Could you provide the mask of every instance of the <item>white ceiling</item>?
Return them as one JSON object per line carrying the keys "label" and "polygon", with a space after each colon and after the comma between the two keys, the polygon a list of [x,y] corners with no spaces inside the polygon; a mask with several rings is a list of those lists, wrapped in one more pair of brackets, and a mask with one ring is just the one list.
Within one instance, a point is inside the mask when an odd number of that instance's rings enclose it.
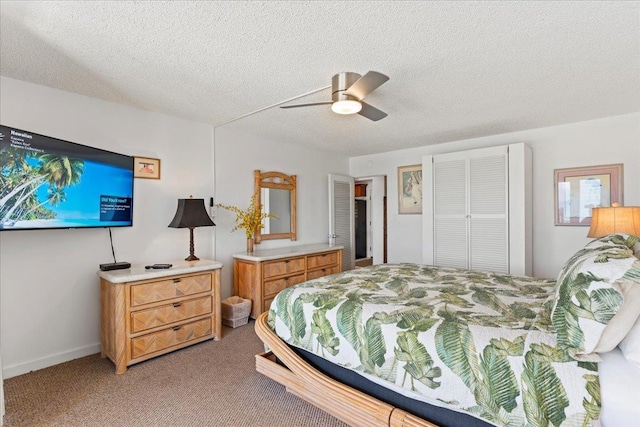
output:
{"label": "white ceiling", "polygon": [[[289,109],[272,108],[223,125],[281,141],[354,156],[606,117],[640,111],[640,2],[427,2],[355,1],[241,2],[1,1],[0,6],[0,73],[4,76],[195,121],[218,125],[302,94],[330,85],[332,75],[345,70],[364,74],[371,69],[388,75],[391,79],[368,97],[366,101],[390,115],[375,123],[358,115],[340,116],[331,112],[329,106]],[[330,101],[330,88],[292,102]]]}

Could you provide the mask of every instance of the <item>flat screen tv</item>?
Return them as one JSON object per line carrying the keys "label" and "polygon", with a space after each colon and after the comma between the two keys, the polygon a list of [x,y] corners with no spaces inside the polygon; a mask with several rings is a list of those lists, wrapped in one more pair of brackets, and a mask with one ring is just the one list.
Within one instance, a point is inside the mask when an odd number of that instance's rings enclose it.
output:
{"label": "flat screen tv", "polygon": [[133,191],[133,157],[70,142],[11,127],[0,125],[0,231],[19,230],[104,227],[126,227],[132,225]]}

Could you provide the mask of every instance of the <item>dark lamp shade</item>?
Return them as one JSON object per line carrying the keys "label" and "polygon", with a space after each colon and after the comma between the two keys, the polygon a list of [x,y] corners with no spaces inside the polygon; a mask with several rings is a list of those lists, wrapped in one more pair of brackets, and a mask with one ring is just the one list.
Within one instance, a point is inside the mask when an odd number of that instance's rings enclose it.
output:
{"label": "dark lamp shade", "polygon": [[178,199],[178,204],[175,216],[168,227],[177,228],[190,228],[206,226],[215,226],[214,222],[210,218],[206,211],[204,203],[204,199]]}
{"label": "dark lamp shade", "polygon": [[640,207],[603,207],[601,208],[593,208],[591,226],[587,237],[592,237],[597,238],[616,233],[623,233],[636,236],[640,236]]}

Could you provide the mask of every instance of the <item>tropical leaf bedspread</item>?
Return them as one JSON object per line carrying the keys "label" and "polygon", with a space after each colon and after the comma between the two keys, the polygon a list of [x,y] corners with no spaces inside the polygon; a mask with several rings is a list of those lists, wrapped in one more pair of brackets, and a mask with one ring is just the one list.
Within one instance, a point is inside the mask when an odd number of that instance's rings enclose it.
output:
{"label": "tropical leaf bedspread", "polygon": [[558,347],[549,315],[554,301],[555,281],[404,263],[380,265],[349,271],[303,283],[282,291],[273,302],[269,314],[269,324],[282,339],[292,345],[306,350],[419,400],[467,413],[499,426],[599,426],[600,390],[596,363],[576,361]]}

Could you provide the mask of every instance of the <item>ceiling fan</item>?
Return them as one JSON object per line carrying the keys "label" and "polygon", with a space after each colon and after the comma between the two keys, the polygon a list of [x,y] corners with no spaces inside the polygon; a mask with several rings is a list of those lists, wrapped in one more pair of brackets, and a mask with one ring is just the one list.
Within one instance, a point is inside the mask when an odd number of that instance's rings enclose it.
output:
{"label": "ceiling fan", "polygon": [[321,105],[327,105],[331,104],[332,111],[339,114],[359,114],[373,121],[377,121],[387,116],[384,112],[364,102],[363,99],[389,79],[386,75],[373,71],[369,71],[363,76],[357,73],[351,72],[343,72],[336,74],[332,77],[332,101],[302,104],[283,106],[279,107],[285,109]]}

